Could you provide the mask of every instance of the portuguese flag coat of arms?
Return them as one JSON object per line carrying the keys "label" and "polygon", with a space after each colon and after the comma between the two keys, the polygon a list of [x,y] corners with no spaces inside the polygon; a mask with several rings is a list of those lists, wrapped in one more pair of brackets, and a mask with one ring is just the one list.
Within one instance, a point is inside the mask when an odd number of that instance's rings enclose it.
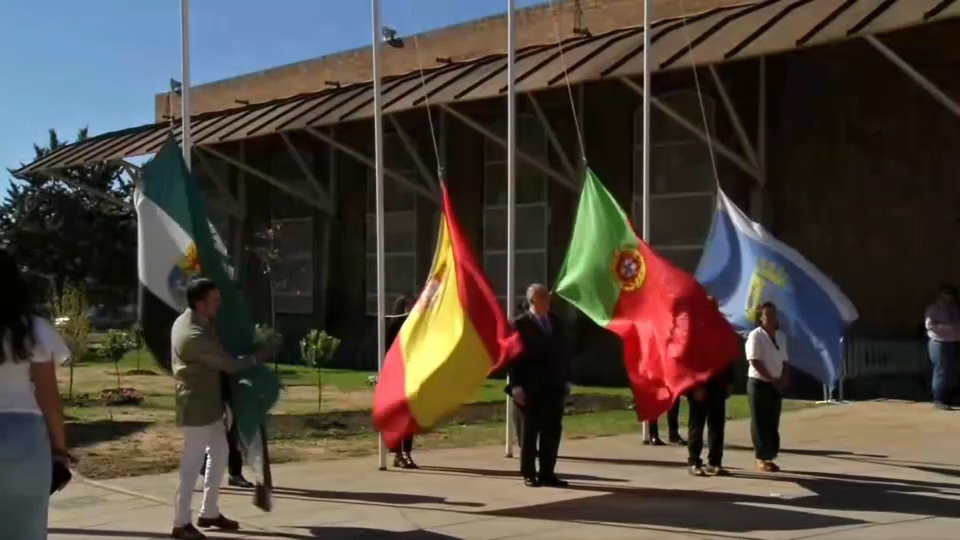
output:
{"label": "portuguese flag coat of arms", "polygon": [[739,355],[740,342],[738,336],[693,276],[675,267],[638,238],[626,214],[592,171],[587,169],[571,241],[555,291],[596,323],[616,334],[623,343],[623,358],[633,393],[637,414],[641,421],[653,421],[666,412],[681,395],[725,367]]}

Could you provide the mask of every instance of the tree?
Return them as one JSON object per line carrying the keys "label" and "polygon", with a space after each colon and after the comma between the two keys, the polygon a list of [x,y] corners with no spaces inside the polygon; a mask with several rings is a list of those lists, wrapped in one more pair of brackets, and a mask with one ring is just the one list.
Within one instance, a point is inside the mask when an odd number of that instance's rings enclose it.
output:
{"label": "tree", "polygon": [[[61,180],[40,174],[12,180],[5,200],[0,202],[0,244],[29,270],[52,278],[58,297],[69,285],[91,290],[132,290],[136,285],[136,217],[132,207],[120,207],[86,191],[78,189]],[[58,172],[60,177],[128,201],[132,198],[133,184],[117,164],[102,163],[70,168]],[[36,159],[42,158],[66,144],[51,129],[46,145],[34,145]],[[87,140],[88,134],[86,128],[78,131],[77,141]]]}

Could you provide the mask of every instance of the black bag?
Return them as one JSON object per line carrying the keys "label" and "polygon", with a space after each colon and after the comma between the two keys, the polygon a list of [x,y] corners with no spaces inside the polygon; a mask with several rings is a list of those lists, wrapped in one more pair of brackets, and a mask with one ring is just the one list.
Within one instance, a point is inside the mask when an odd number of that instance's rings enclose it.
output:
{"label": "black bag", "polygon": [[63,489],[72,479],[72,474],[68,466],[61,459],[54,459],[52,463],[52,477],[50,493],[51,495]]}

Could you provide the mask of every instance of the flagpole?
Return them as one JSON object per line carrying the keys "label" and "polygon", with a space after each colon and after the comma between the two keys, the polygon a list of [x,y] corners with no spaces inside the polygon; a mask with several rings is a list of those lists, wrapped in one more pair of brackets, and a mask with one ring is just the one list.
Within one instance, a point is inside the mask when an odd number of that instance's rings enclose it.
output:
{"label": "flagpole", "polygon": [[[516,203],[515,199],[516,183],[516,133],[515,48],[515,0],[508,0],[507,23],[507,155],[507,237],[506,269],[507,299],[506,311],[508,320],[512,321],[515,315],[516,292],[515,273],[515,237]],[[505,422],[505,457],[513,457],[512,431],[513,427],[513,402],[511,397],[507,395]]]}
{"label": "flagpole", "polygon": [[[651,43],[650,28],[652,5],[652,0],[644,0],[643,27],[643,84],[642,107],[642,236],[645,243],[650,244],[650,99],[652,90],[649,61],[649,54]],[[649,425],[645,421],[642,425],[642,440],[645,442],[649,441]]]}
{"label": "flagpole", "polygon": [[181,104],[182,140],[181,144],[184,160],[188,171],[191,170],[191,152],[192,148],[190,102],[189,96],[190,90],[190,68],[189,57],[190,53],[189,40],[189,0],[181,0],[181,65],[182,69],[181,78]]}
{"label": "flagpole", "polygon": [[[376,244],[376,261],[377,329],[378,375],[382,370],[385,355],[386,339],[385,317],[386,307],[385,289],[384,202],[384,155],[382,105],[381,70],[381,8],[379,0],[371,0],[372,18],[372,41],[373,53],[372,58],[374,105],[375,182]],[[386,456],[382,432],[378,438],[378,448],[379,470],[386,470]]]}

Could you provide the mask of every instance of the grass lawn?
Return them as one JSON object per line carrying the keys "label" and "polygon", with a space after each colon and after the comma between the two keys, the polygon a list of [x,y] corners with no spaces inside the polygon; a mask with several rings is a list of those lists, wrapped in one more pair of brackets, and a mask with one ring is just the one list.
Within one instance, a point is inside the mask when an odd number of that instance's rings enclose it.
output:
{"label": "grass lawn", "polygon": [[[144,396],[144,403],[134,406],[106,406],[100,394],[118,388],[117,371],[111,363],[86,363],[74,367],[72,397],[68,399],[69,367],[59,367],[58,376],[68,419],[68,438],[75,454],[80,458],[79,472],[95,479],[158,473],[175,469],[178,463],[181,437],[174,424],[172,378],[159,370],[148,353],[136,351],[128,354],[119,364],[120,386],[134,388]],[[274,412],[269,429],[272,462],[330,459],[376,453],[377,446],[370,415],[373,389],[367,384],[372,372],[337,370],[322,370],[323,392],[322,411],[318,411],[316,371],[305,367],[280,365],[277,371],[287,388]],[[504,436],[503,381],[490,380],[486,383],[454,419],[430,433],[420,436],[417,444],[421,449],[502,444]],[[624,388],[576,387],[565,418],[565,437],[570,439],[640,432],[635,413],[628,409],[631,394]],[[728,404],[728,418],[741,418],[749,416],[745,396],[734,396]],[[786,402],[785,410],[803,407],[804,402]]]}

